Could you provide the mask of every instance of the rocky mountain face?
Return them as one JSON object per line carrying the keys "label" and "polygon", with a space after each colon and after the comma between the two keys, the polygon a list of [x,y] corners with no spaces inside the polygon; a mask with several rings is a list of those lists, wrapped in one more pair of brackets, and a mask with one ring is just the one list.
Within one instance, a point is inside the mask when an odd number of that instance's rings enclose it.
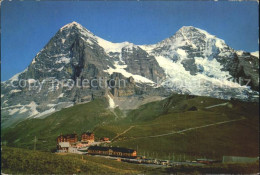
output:
{"label": "rocky mountain face", "polygon": [[165,71],[167,78],[164,84],[170,84],[172,88],[187,92],[196,95],[210,96],[220,98],[227,99],[234,98],[251,100],[258,97],[258,93],[253,91],[259,91],[259,59],[256,54],[252,54],[241,51],[236,51],[230,47],[222,40],[210,34],[203,30],[190,26],[184,26],[171,37],[153,45],[145,45],[140,47],[145,50],[151,55],[155,56],[156,60]]}
{"label": "rocky mountain face", "polygon": [[[63,108],[71,106],[75,104],[88,102],[96,98],[103,97],[107,98],[111,109],[118,107],[122,109],[132,109],[151,101],[163,99],[173,92],[183,93],[227,99],[234,98],[251,101],[257,99],[259,86],[258,80],[259,66],[257,55],[241,51],[236,51],[225,44],[223,40],[219,39],[203,30],[192,27],[183,27],[172,36],[156,44],[139,46],[128,42],[118,43],[113,43],[96,36],[78,23],[73,22],[62,27],[41,51],[35,57],[27,69],[1,84],[2,127],[6,127],[24,119],[34,117],[43,117]],[[247,86],[239,83],[233,79],[239,79],[244,82],[246,78],[251,80]]]}

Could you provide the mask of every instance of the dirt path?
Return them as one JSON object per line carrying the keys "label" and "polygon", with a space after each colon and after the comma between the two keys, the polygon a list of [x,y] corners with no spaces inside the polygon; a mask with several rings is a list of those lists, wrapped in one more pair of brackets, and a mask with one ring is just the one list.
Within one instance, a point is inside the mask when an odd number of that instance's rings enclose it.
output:
{"label": "dirt path", "polygon": [[[159,137],[166,136],[170,135],[183,133],[189,131],[195,130],[197,129],[204,128],[212,126],[219,125],[227,123],[234,122],[246,119],[247,118],[241,117],[243,118],[231,120],[219,122],[211,124],[209,124],[201,126],[189,128],[183,130],[175,131],[168,133],[157,135],[149,136],[135,138],[129,139],[126,140],[132,140],[144,138],[148,138]],[[127,130],[125,130],[126,132],[124,132],[117,136],[117,137],[127,132],[127,131],[128,130],[132,129],[130,128],[132,127],[128,128]]]}
{"label": "dirt path", "polygon": [[130,126],[129,128],[125,130],[121,133],[117,134],[111,141],[111,142],[120,136],[124,134],[130,130],[134,127],[136,126]]}
{"label": "dirt path", "polygon": [[220,106],[224,106],[228,105],[228,102],[224,103],[219,104],[206,107],[204,108],[208,109]]}
{"label": "dirt path", "polygon": [[119,119],[120,118],[114,111],[114,109],[110,109],[110,111],[114,114],[116,118],[114,119]]}
{"label": "dirt path", "polygon": [[178,131],[168,133],[159,135],[151,136],[146,136],[149,137],[159,137],[173,134],[177,134],[182,133],[184,132],[193,130],[207,127],[218,125],[226,123],[238,121],[243,120],[246,118],[242,118],[240,119],[231,120],[227,121],[219,122],[211,124],[200,126],[186,129]]}

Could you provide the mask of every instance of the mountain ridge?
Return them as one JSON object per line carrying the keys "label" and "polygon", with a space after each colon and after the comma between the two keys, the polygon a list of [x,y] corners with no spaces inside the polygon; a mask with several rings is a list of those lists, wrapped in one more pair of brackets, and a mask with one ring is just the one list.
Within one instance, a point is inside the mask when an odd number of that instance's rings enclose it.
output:
{"label": "mountain ridge", "polygon": [[[203,30],[194,27],[188,26],[183,27],[172,36],[154,45],[136,45],[129,42],[113,43],[103,39],[95,35],[77,22],[72,22],[62,27],[58,31],[44,47],[35,57],[27,68],[22,72],[17,74],[10,79],[1,83],[1,103],[2,109],[3,123],[12,123],[17,120],[23,120],[29,117],[42,117],[60,109],[71,106],[78,103],[85,103],[104,96],[117,106],[123,110],[133,109],[145,103],[162,99],[168,96],[173,92],[220,98],[225,99],[236,98],[243,100],[255,101],[258,97],[258,92],[254,91],[259,88],[258,81],[259,66],[258,58],[245,52],[239,53],[225,44],[224,40],[219,39]],[[73,80],[74,84],[78,79],[81,86],[84,79],[91,81],[102,77],[102,83],[107,86],[107,81],[124,79],[126,83],[124,87],[112,86],[100,87],[88,86],[75,87],[69,88],[69,81],[67,87],[60,86],[60,80]],[[28,85],[36,84],[38,88],[34,89],[17,87],[12,87],[13,82],[16,86],[21,79],[28,80]],[[238,78],[239,77],[252,79],[250,86],[244,86],[229,80]],[[202,80],[201,87],[194,86]],[[195,83],[190,85],[182,83],[190,82]],[[44,79],[46,83],[41,85]]]}

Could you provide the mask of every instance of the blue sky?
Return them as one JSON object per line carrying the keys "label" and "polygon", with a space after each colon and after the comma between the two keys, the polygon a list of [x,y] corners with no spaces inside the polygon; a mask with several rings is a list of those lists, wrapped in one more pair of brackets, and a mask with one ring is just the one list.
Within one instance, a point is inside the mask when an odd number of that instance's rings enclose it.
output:
{"label": "blue sky", "polygon": [[257,2],[216,2],[210,1],[204,2],[174,1],[152,2],[132,1],[128,2],[116,1],[105,2],[99,1],[66,1],[62,2],[54,1],[29,1],[25,2],[13,1],[3,1],[1,7],[1,82],[10,78],[15,74],[24,70],[30,63],[36,54],[40,51],[62,26],[73,21],[75,21],[81,24],[96,35],[113,42],[119,42],[128,41],[137,44],[153,44],[173,35],[179,29],[183,26],[194,26],[203,29],[216,36],[225,40],[228,45],[237,50],[243,50],[251,52],[258,50],[258,6]]}

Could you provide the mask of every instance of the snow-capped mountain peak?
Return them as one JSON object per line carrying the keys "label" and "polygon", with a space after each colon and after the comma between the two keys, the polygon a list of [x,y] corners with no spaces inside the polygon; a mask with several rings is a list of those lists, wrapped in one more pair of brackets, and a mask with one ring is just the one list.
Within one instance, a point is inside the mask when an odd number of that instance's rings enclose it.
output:
{"label": "snow-capped mountain peak", "polygon": [[[230,51],[233,52],[233,49],[226,45],[225,41],[216,37],[216,36],[210,34],[206,31],[192,26],[184,26],[177,31],[174,35],[156,44],[140,46],[141,48],[145,50],[149,53],[156,55],[161,55],[176,61],[177,60],[181,59],[181,60],[189,58],[194,58],[195,55],[199,55],[205,58],[212,60],[217,54],[221,54],[226,57],[230,56]],[[194,54],[188,54],[192,52]]]}
{"label": "snow-capped mountain peak", "polygon": [[68,38],[70,34],[75,34],[79,35],[84,39],[90,38],[91,40],[95,40],[96,38],[96,37],[91,31],[84,27],[80,24],[74,21],[70,23],[65,25],[59,29],[58,33],[62,33],[60,34],[64,36],[63,38],[65,39]]}
{"label": "snow-capped mountain peak", "polygon": [[206,31],[199,28],[198,28],[191,26],[184,26],[177,32],[181,32],[183,34],[187,34],[185,35],[190,34],[191,34],[191,35],[196,33],[200,33],[200,34],[205,36],[207,38],[215,38],[215,36],[210,34]]}
{"label": "snow-capped mountain peak", "polygon": [[[136,46],[132,43],[126,41],[119,43],[114,43],[106,40],[93,34],[93,33],[84,27],[80,24],[74,21],[64,26],[60,29],[61,32],[66,31],[72,31],[73,29],[77,29],[77,33],[78,32],[83,35],[82,38],[84,38],[86,40],[88,39],[96,44],[97,44],[102,47],[107,54],[112,53],[120,53],[123,48],[130,49],[132,49],[134,46],[135,48],[138,46]],[[92,43],[88,42],[91,44],[94,44]],[[68,35],[67,33],[66,36]]]}
{"label": "snow-capped mountain peak", "polygon": [[72,22],[67,24],[60,28],[61,31],[67,29],[69,29],[75,27],[81,29],[87,29],[80,24],[74,21]]}
{"label": "snow-capped mountain peak", "polygon": [[176,47],[186,46],[189,45],[196,49],[197,48],[204,49],[210,45],[215,45],[218,49],[222,49],[228,46],[225,44],[224,40],[220,39],[204,30],[191,26],[185,26],[176,32],[176,34],[169,38],[176,42],[176,40],[179,41],[184,41],[182,42],[176,43]]}
{"label": "snow-capped mountain peak", "polygon": [[259,58],[259,51],[254,51],[256,52],[251,52],[251,56],[252,55],[256,57]]}

